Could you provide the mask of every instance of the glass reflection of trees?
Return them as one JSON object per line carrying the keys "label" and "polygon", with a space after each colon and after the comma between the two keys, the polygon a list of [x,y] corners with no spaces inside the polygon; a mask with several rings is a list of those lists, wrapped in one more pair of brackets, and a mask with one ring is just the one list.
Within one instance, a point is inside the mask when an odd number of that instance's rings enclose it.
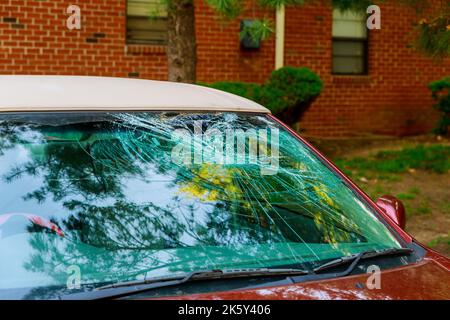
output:
{"label": "glass reflection of trees", "polygon": [[[272,176],[261,176],[258,165],[232,166],[204,164],[186,166],[173,164],[170,157],[173,146],[172,133],[177,127],[192,131],[192,122],[199,119],[223,131],[227,128],[258,128],[268,123],[263,117],[231,117],[226,114],[209,115],[154,113],[150,114],[111,114],[108,120],[79,122],[68,115],[67,123],[57,125],[35,124],[0,124],[1,145],[0,153],[19,144],[29,147],[30,155],[28,161],[11,168],[3,178],[6,184],[30,176],[43,178],[43,184],[38,189],[23,195],[23,199],[41,204],[48,200],[61,203],[66,210],[66,214],[53,216],[52,221],[64,230],[66,240],[47,233],[33,233],[29,243],[36,250],[25,265],[28,270],[50,274],[61,283],[65,283],[67,266],[73,264],[84,265],[89,271],[83,276],[83,282],[132,278],[145,271],[154,269],[187,270],[197,267],[235,266],[246,263],[263,263],[265,258],[272,260],[286,259],[285,253],[258,249],[257,244],[274,244],[283,242],[330,243],[367,241],[348,213],[343,214],[340,203],[335,202],[335,191],[327,188],[320,172],[310,171],[308,156],[290,154],[300,149],[287,140],[280,147],[281,161],[279,174]],[[140,181],[154,199],[160,193],[172,194],[171,198],[163,197],[154,202],[133,200],[127,193],[128,185]],[[163,189],[154,190],[151,183],[162,177],[165,183]],[[292,261],[302,262],[302,257],[291,252]],[[229,247],[228,254],[213,247]],[[205,194],[210,194],[207,199],[201,197]]]}

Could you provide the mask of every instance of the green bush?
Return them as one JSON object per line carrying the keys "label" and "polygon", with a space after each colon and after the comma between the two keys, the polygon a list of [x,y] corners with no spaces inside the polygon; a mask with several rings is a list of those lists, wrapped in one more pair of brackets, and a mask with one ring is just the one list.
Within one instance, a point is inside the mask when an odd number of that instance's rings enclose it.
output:
{"label": "green bush", "polygon": [[439,122],[435,132],[439,134],[448,134],[448,128],[450,124],[450,77],[446,77],[438,81],[432,82],[429,85],[429,89],[431,90],[433,98],[438,102],[434,106],[436,109],[443,113],[442,117]]}
{"label": "green bush", "polygon": [[306,68],[285,67],[273,72],[267,82],[263,87],[261,102],[274,113],[279,113],[291,108],[300,108],[303,104],[311,102],[319,95],[322,89],[322,80],[313,72]]}
{"label": "green bush", "polygon": [[262,85],[252,83],[232,82],[218,82],[211,84],[202,84],[214,88],[228,92],[250,99],[263,105],[269,109],[275,115],[287,124],[291,125],[299,121],[304,112],[306,111],[314,100],[321,92],[323,84],[320,78],[313,72],[306,68],[284,67],[273,72],[266,83]]}

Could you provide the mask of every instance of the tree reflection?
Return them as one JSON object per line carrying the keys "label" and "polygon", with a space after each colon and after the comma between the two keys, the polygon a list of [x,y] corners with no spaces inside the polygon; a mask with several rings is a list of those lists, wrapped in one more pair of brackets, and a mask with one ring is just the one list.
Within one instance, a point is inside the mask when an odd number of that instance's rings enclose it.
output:
{"label": "tree reflection", "polygon": [[[264,241],[282,241],[282,235],[268,231],[262,234],[263,228],[255,228],[252,213],[249,207],[237,207],[233,202],[210,199],[208,209],[202,209],[203,218],[199,219],[197,199],[186,200],[179,193],[171,199],[170,203],[134,202],[125,195],[126,179],[146,180],[156,173],[164,173],[172,189],[191,178],[195,183],[198,178],[198,171],[182,167],[174,167],[166,161],[171,147],[168,131],[162,133],[136,129],[118,130],[115,122],[111,127],[79,136],[73,133],[82,130],[84,125],[55,128],[40,127],[27,129],[28,133],[34,130],[38,138],[31,141],[20,142],[29,148],[31,155],[27,161],[12,168],[3,178],[9,183],[32,176],[42,178],[42,184],[38,189],[23,195],[23,199],[43,205],[47,200],[61,203],[67,210],[67,216],[53,216],[52,221],[63,229],[67,241],[41,232],[33,232],[30,245],[36,250],[25,265],[27,270],[48,274],[62,283],[66,276],[65,269],[70,264],[88,263],[92,277],[83,279],[88,282],[106,271],[117,278],[134,276],[133,272],[166,266],[174,270],[187,270],[202,254],[195,250],[187,250],[173,254],[163,250],[191,246],[227,246],[231,244],[257,244]],[[217,185],[198,184],[205,192],[216,192],[223,200],[227,194],[217,190]],[[201,177],[206,182],[215,180],[210,176]],[[33,226],[28,231],[38,231],[39,227]],[[207,255],[203,258],[212,261]],[[234,262],[228,257],[228,263]]]}
{"label": "tree reflection", "polygon": [[20,139],[20,136],[23,131],[22,127],[7,122],[0,117],[0,156],[3,156],[5,151],[14,148],[17,144],[22,142],[22,139]]}

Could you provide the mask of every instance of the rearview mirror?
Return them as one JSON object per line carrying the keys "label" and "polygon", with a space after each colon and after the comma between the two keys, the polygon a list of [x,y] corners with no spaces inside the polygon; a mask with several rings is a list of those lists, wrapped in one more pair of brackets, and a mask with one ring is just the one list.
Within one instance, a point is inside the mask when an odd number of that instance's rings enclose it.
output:
{"label": "rearview mirror", "polygon": [[376,203],[397,225],[404,229],[406,224],[405,209],[403,203],[398,199],[393,196],[386,195],[379,198]]}

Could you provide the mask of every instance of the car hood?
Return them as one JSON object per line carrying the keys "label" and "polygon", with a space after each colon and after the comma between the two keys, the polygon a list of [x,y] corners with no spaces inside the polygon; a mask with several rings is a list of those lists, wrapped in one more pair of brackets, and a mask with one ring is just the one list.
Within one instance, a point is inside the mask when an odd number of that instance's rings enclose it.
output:
{"label": "car hood", "polygon": [[445,266],[435,259],[426,258],[419,263],[393,269],[381,271],[381,289],[367,289],[366,283],[370,275],[364,274],[340,278],[271,287],[212,293],[173,297],[171,299],[193,299],[197,300],[210,299],[224,300],[235,299],[329,299],[373,299],[382,300],[415,299],[450,299],[450,271],[445,262]]}

